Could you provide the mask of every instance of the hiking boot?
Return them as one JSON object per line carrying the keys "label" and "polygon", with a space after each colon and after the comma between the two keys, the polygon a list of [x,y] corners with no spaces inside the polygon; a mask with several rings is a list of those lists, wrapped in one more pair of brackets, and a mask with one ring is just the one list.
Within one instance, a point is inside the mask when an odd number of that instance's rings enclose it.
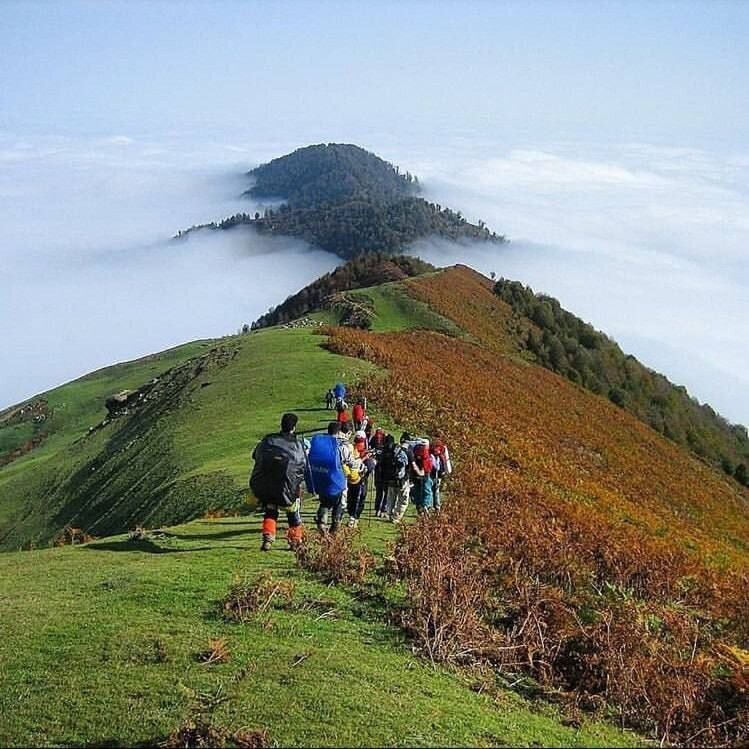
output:
{"label": "hiking boot", "polygon": [[270,537],[265,535],[264,534],[260,550],[265,552],[270,551],[274,540]]}
{"label": "hiking boot", "polygon": [[356,528],[358,524],[358,520],[354,517],[350,517],[348,521],[348,527],[352,529]]}

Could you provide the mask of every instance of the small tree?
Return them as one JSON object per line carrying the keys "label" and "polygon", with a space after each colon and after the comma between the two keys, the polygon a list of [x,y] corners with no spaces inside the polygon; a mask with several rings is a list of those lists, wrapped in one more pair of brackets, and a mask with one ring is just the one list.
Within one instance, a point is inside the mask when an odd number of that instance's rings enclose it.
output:
{"label": "small tree", "polygon": [[735,479],[741,484],[745,486],[749,486],[749,478],[746,464],[742,463],[736,467],[734,475]]}

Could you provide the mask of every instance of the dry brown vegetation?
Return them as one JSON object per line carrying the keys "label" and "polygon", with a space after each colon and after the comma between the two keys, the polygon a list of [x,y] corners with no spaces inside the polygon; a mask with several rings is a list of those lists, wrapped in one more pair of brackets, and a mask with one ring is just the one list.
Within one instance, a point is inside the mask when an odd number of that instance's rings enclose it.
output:
{"label": "dry brown vegetation", "polygon": [[211,665],[217,663],[224,663],[229,661],[231,657],[231,652],[226,638],[218,638],[214,639],[209,639],[205,650],[201,651],[198,655],[198,660],[207,665]]}
{"label": "dry brown vegetation", "polygon": [[95,538],[79,528],[75,528],[67,524],[53,540],[53,546],[60,547],[70,545],[86,544],[95,540]]}
{"label": "dry brown vegetation", "polygon": [[295,547],[296,556],[300,566],[317,574],[329,582],[349,584],[361,584],[375,565],[375,558],[369,550],[358,542],[358,533],[352,529],[342,529],[336,533],[306,537],[303,542]]}
{"label": "dry brown vegetation", "polygon": [[270,572],[265,572],[260,577],[252,579],[239,577],[235,578],[227,594],[221,602],[221,609],[223,617],[228,621],[244,622],[257,614],[261,614],[272,608],[287,608],[292,605],[295,587],[293,581],[285,579],[276,579]]}
{"label": "dry brown vegetation", "polygon": [[[442,513],[405,528],[395,551],[394,569],[407,586],[408,602],[401,621],[424,653],[435,660],[490,663],[499,670],[527,672],[546,687],[565,692],[578,706],[615,708],[623,722],[665,741],[705,745],[736,743],[749,738],[746,648],[749,635],[749,520],[747,493],[605,400],[592,395],[548,371],[500,355],[500,340],[490,350],[433,333],[419,332],[378,335],[337,328],[329,341],[336,352],[370,359],[388,370],[388,377],[366,383],[367,396],[400,423],[444,436],[460,469],[449,489],[450,499]],[[480,340],[491,334],[474,321],[498,303],[488,286],[474,281],[470,272],[457,269],[442,275],[448,280],[420,279],[409,283],[430,285],[430,297],[444,296],[438,307]],[[461,296],[470,293],[470,310]]]}
{"label": "dry brown vegetation", "polygon": [[240,730],[233,733],[212,725],[209,721],[202,719],[188,721],[158,745],[164,749],[222,749],[226,747],[236,747],[240,749],[263,749],[271,745],[268,732],[264,730]]}

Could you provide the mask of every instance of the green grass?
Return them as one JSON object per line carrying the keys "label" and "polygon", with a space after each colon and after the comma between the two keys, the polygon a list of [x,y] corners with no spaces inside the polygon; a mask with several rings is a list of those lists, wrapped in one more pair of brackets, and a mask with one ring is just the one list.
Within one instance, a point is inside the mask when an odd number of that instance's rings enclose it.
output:
{"label": "green grass", "polygon": [[[277,430],[281,413],[294,410],[300,415],[299,431],[322,429],[332,415],[321,407],[325,391],[336,381],[356,382],[372,365],[332,354],[322,347],[326,339],[311,329],[272,329],[215,341],[190,344],[161,357],[109,368],[48,393],[54,413],[52,435],[39,449],[0,470],[0,548],[13,549],[32,543],[44,546],[67,523],[83,528],[96,535],[107,535],[128,529],[139,523],[164,524],[188,520],[216,508],[237,508],[245,499],[251,451],[264,434]],[[203,354],[218,345],[235,354],[225,366],[210,365],[176,392],[88,436],[88,428],[105,417],[104,399],[117,390],[136,387],[196,354]]]}
{"label": "green grass", "polygon": [[374,287],[348,292],[348,296],[365,300],[375,307],[375,315],[371,329],[376,332],[382,332],[417,329],[430,329],[450,335],[462,335],[460,329],[451,321],[435,312],[427,305],[409,295],[399,283],[395,282]]}
{"label": "green grass", "polygon": [[[212,723],[226,729],[267,728],[273,740],[284,746],[419,745],[479,745],[610,746],[637,744],[635,737],[594,721],[578,729],[562,726],[558,712],[542,703],[531,703],[508,691],[494,698],[471,691],[468,677],[432,666],[412,654],[399,631],[386,625],[374,606],[343,590],[322,585],[297,569],[291,554],[280,549],[267,554],[259,553],[259,519],[227,518],[173,527],[164,538],[140,548],[121,535],[83,547],[0,554],[0,601],[3,613],[3,635],[0,639],[0,745],[94,745],[125,746],[162,740],[214,696],[226,699],[211,712]],[[236,574],[253,577],[265,570],[296,583],[295,601],[323,598],[335,615],[321,618],[321,611],[273,610],[246,624],[228,624],[218,616],[216,605]],[[209,638],[226,637],[232,654],[229,663],[205,666],[196,659]],[[380,547],[393,531],[390,525],[374,521],[362,531],[370,543]]]}

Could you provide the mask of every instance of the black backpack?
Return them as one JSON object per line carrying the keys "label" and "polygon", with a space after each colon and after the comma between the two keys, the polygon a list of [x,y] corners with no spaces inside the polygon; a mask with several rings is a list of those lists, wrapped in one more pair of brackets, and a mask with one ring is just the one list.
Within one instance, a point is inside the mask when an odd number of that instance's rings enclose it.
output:
{"label": "black backpack", "polygon": [[393,445],[383,449],[380,459],[381,473],[382,479],[387,482],[396,482],[402,480],[405,474],[405,469],[403,463],[398,461],[396,457],[397,452],[401,449],[399,445]]}
{"label": "black backpack", "polygon": [[261,502],[278,504],[285,506],[292,504],[296,498],[298,489],[304,477],[305,459],[303,446],[296,439],[292,439],[280,434],[266,436],[259,444],[254,453],[255,463],[249,482],[251,491]]}

